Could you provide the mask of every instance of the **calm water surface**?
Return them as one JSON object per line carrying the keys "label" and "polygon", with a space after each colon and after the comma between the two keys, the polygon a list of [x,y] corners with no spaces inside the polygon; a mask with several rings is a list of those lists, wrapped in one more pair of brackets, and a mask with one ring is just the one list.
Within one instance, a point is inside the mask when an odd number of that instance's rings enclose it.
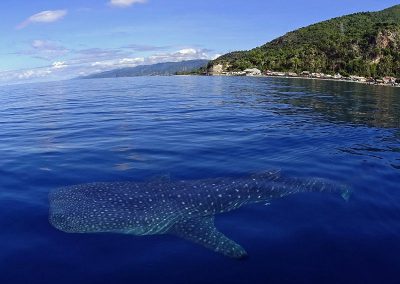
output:
{"label": "calm water surface", "polygon": [[[194,77],[144,77],[138,78],[76,81],[0,87],[0,283],[296,283],[399,283],[400,251],[400,90],[349,83],[291,79]],[[174,180],[240,176],[271,169],[281,169],[287,176],[324,178],[352,186],[353,198],[347,203],[336,196],[320,194],[300,194],[277,200],[270,205],[251,205],[230,213],[217,216],[216,223],[221,230],[245,247],[250,256],[244,261],[232,260],[175,237],[163,236],[138,237],[123,235],[97,234],[75,235],[57,231],[48,222],[48,192],[58,187],[96,181],[146,181],[157,176],[168,175]]]}

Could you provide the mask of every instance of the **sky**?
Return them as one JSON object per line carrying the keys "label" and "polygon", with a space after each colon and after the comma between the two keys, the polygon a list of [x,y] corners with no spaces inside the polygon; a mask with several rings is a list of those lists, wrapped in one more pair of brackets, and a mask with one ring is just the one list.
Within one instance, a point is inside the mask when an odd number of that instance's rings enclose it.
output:
{"label": "sky", "polygon": [[66,79],[117,68],[164,62],[197,59],[212,59],[230,51],[251,49],[295,29],[324,20],[356,12],[381,10],[399,4],[399,0],[365,0],[361,1],[349,0],[228,0],[78,0],[0,0],[0,7],[0,84],[8,84]]}

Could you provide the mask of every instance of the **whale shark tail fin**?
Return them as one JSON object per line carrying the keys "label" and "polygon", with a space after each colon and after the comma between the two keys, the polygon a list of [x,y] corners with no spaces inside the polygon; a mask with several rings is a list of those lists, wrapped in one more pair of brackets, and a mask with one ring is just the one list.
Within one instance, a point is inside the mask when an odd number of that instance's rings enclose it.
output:
{"label": "whale shark tail fin", "polygon": [[206,217],[192,218],[184,219],[176,223],[168,232],[168,233],[196,243],[216,252],[235,259],[242,259],[247,256],[247,252],[238,244],[217,230],[214,224],[214,216],[208,216]]}

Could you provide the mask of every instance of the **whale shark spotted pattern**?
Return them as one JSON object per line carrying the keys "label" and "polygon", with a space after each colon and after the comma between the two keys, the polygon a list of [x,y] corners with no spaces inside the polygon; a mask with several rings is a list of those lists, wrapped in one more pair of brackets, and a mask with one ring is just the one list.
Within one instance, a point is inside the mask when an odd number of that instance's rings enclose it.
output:
{"label": "whale shark spotted pattern", "polygon": [[181,181],[172,181],[168,179],[153,180],[149,182],[131,182],[91,183],[60,188],[50,193],[49,197],[50,205],[49,220],[54,227],[62,231],[70,233],[99,233],[103,232],[129,234],[140,236],[147,235],[169,234],[177,236],[196,243],[214,251],[233,258],[243,258],[248,254],[241,246],[218,231],[214,224],[214,216],[221,213],[228,212],[248,204],[262,202],[268,202],[274,199],[301,192],[334,192],[341,193],[344,198],[348,198],[348,192],[344,188],[333,183],[318,179],[283,178],[279,172],[267,172],[240,178],[223,178]]}

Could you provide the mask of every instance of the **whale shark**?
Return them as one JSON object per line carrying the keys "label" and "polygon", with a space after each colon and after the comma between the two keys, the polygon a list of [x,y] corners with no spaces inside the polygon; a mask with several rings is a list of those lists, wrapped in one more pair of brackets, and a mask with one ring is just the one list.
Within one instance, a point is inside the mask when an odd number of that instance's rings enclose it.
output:
{"label": "whale shark", "polygon": [[243,247],[226,236],[215,227],[214,221],[215,215],[231,211],[252,203],[268,203],[274,199],[302,192],[328,192],[341,194],[344,199],[348,199],[349,192],[346,186],[340,185],[323,179],[311,178],[306,179],[285,177],[278,171],[269,171],[261,173],[237,178],[222,177],[210,179],[173,181],[167,178],[153,179],[147,182],[99,182],[62,187],[50,192],[49,197],[50,206],[49,215],[49,221],[57,229],[67,233],[119,233],[140,236],[170,234],[191,241],[223,255],[238,259],[246,257],[247,253]]}

